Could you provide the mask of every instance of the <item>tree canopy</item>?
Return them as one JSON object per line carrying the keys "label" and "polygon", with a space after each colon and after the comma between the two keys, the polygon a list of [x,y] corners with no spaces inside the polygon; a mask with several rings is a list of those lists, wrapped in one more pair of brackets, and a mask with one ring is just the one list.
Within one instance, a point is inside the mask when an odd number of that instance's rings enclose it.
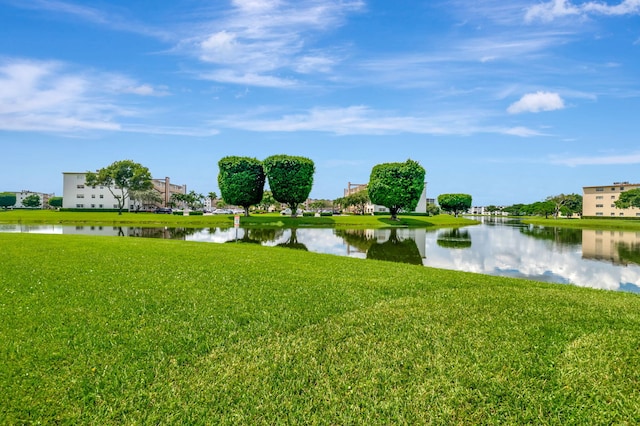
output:
{"label": "tree canopy", "polygon": [[416,161],[409,159],[403,163],[398,162],[394,163],[384,163],[374,166],[371,173],[368,186],[368,195],[372,203],[387,207],[390,211],[392,220],[397,220],[397,215],[400,210],[410,211],[415,210],[418,203],[424,187],[425,169]]}
{"label": "tree canopy", "polygon": [[58,197],[53,197],[49,198],[48,202],[49,206],[53,207],[60,208],[63,206],[63,197]]}
{"label": "tree canopy", "polygon": [[129,197],[130,191],[140,191],[152,188],[152,178],[148,169],[140,164],[129,160],[121,160],[115,162],[108,166],[95,172],[86,172],[86,184],[90,186],[104,185],[117,200],[119,213],[120,215]]}
{"label": "tree canopy", "polygon": [[4,192],[0,193],[0,207],[5,209],[9,207],[14,206],[17,200],[16,194],[15,193],[7,192]]}
{"label": "tree canopy", "polygon": [[264,186],[266,178],[262,162],[254,158],[233,156],[228,156],[219,160],[218,164],[219,168],[218,183],[222,198],[229,204],[242,206],[245,212],[245,216],[249,216],[249,210],[250,206],[255,205],[261,202],[263,198]]}
{"label": "tree canopy", "polygon": [[614,203],[617,208],[623,209],[633,207],[640,207],[640,188],[635,188],[637,189],[633,189],[626,191],[622,192],[619,197]]}
{"label": "tree canopy", "polygon": [[267,158],[263,161],[264,170],[268,180],[270,189],[275,200],[285,204],[291,209],[291,216],[295,217],[298,209],[298,205],[304,202],[308,198],[312,188],[315,169],[313,161],[305,157],[282,155],[275,155]]}
{"label": "tree canopy", "polygon": [[443,211],[451,213],[456,217],[461,213],[465,212],[471,207],[472,201],[472,196],[468,194],[456,193],[450,194],[442,194],[438,196],[438,203]]}
{"label": "tree canopy", "polygon": [[42,203],[40,196],[36,194],[31,194],[23,199],[21,204],[25,207],[34,208],[39,207],[43,204]]}

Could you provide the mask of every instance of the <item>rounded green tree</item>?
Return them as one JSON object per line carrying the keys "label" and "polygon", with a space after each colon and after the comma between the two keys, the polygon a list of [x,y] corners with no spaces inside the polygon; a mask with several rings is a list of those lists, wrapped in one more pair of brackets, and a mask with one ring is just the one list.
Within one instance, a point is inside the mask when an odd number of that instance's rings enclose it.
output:
{"label": "rounded green tree", "polygon": [[122,214],[122,211],[128,200],[130,195],[130,191],[141,191],[150,189],[153,187],[151,174],[147,168],[138,163],[128,160],[117,161],[106,167],[95,172],[86,172],[86,184],[90,186],[104,185],[117,200],[119,213]]}
{"label": "rounded green tree", "polygon": [[49,198],[48,202],[49,206],[56,208],[61,208],[63,205],[63,197],[58,197],[53,197]]}
{"label": "rounded green tree", "polygon": [[415,209],[418,203],[424,187],[425,169],[416,161],[409,159],[403,163],[384,163],[374,166],[371,173],[368,186],[368,195],[372,203],[387,207],[390,211],[392,220],[396,220],[399,210],[411,211]]}
{"label": "rounded green tree", "polygon": [[17,200],[16,194],[15,193],[7,192],[3,192],[1,193],[0,194],[0,208],[2,208],[6,209],[9,207],[14,206]]}
{"label": "rounded green tree", "polygon": [[233,205],[238,205],[243,207],[245,211],[245,216],[249,216],[249,207],[257,204],[262,201],[264,191],[265,175],[262,163],[258,159],[247,157],[230,156],[220,159],[218,163],[219,169],[218,180],[221,196],[226,203]]}
{"label": "rounded green tree", "polygon": [[471,195],[467,194],[442,194],[438,196],[438,203],[443,211],[451,213],[456,217],[461,213],[465,212],[470,209],[472,203],[472,199]]}
{"label": "rounded green tree", "polygon": [[265,172],[269,182],[269,186],[273,196],[276,201],[286,204],[291,210],[291,216],[296,217],[298,205],[304,202],[309,196],[313,183],[313,178],[315,171],[315,166],[312,160],[304,157],[283,155],[275,155],[267,158],[263,161]]}

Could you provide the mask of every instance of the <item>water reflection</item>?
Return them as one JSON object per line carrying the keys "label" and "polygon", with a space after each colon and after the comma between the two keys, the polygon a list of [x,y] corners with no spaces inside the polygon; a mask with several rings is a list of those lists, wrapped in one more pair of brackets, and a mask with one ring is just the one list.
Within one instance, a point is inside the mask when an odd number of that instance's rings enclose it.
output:
{"label": "water reflection", "polygon": [[441,231],[438,235],[437,244],[441,247],[447,248],[458,249],[470,248],[472,244],[470,234],[468,230],[456,228],[457,229],[450,229]]}
{"label": "water reflection", "polygon": [[487,220],[481,225],[457,229],[428,230],[399,228],[370,230],[355,229],[312,229],[252,228],[246,229],[222,228],[153,228],[96,226],[24,225],[0,225],[0,232],[16,232],[101,235],[175,239],[215,243],[235,242],[279,246],[359,258],[378,259],[493,275],[516,277],[605,289],[640,292],[640,232],[582,230],[562,228],[548,228],[525,225],[518,220]]}

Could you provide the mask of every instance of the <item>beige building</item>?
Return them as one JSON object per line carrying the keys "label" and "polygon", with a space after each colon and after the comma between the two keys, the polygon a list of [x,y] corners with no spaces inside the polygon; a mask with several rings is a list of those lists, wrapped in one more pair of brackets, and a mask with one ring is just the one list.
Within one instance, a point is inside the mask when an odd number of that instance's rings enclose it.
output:
{"label": "beige building", "polygon": [[625,209],[620,209],[615,207],[615,201],[619,199],[621,193],[628,190],[640,188],[640,183],[632,184],[628,182],[616,182],[611,185],[605,186],[593,186],[583,187],[583,217],[622,217],[631,218],[640,217],[640,209],[633,207]]}

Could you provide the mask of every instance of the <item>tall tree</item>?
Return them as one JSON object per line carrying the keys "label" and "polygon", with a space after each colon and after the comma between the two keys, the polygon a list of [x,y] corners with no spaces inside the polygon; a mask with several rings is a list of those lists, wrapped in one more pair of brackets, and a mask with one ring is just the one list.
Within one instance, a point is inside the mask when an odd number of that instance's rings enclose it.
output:
{"label": "tall tree", "polygon": [[442,194],[438,196],[438,203],[443,211],[451,213],[456,217],[461,213],[462,213],[470,209],[472,203],[472,199],[471,195],[467,194],[455,193],[450,194]]}
{"label": "tall tree", "polygon": [[257,159],[248,157],[228,156],[219,160],[218,164],[219,168],[218,183],[222,198],[229,204],[242,206],[244,208],[245,216],[249,216],[249,208],[261,202],[263,198],[265,181],[266,179],[263,164]]}
{"label": "tall tree", "polygon": [[140,164],[129,160],[117,161],[106,167],[99,170],[97,173],[91,172],[86,172],[86,184],[90,186],[96,186],[100,185],[105,186],[117,201],[120,216],[129,198],[130,191],[140,191],[152,188],[152,178],[148,169]]}
{"label": "tall tree", "polygon": [[392,220],[396,220],[399,210],[411,211],[415,209],[418,203],[424,187],[425,169],[416,161],[409,159],[403,163],[384,163],[374,166],[371,173],[368,186],[368,195],[372,203],[387,207],[390,211]]}
{"label": "tall tree", "polygon": [[0,194],[0,207],[6,209],[9,207],[14,206],[17,200],[16,193],[4,192]]}
{"label": "tall tree", "polygon": [[269,186],[276,201],[286,204],[291,210],[291,216],[296,217],[299,204],[303,203],[309,196],[313,183],[313,178],[315,171],[315,166],[313,161],[305,157],[282,155],[275,155],[267,158],[263,161],[264,169],[269,182]]}
{"label": "tall tree", "polygon": [[41,200],[40,196],[36,194],[31,194],[23,199],[21,204],[25,207],[34,208],[40,207],[42,203]]}
{"label": "tall tree", "polygon": [[619,197],[614,203],[617,208],[622,209],[633,207],[640,207],[640,188],[635,188],[637,189],[633,189],[626,191],[622,192]]}

